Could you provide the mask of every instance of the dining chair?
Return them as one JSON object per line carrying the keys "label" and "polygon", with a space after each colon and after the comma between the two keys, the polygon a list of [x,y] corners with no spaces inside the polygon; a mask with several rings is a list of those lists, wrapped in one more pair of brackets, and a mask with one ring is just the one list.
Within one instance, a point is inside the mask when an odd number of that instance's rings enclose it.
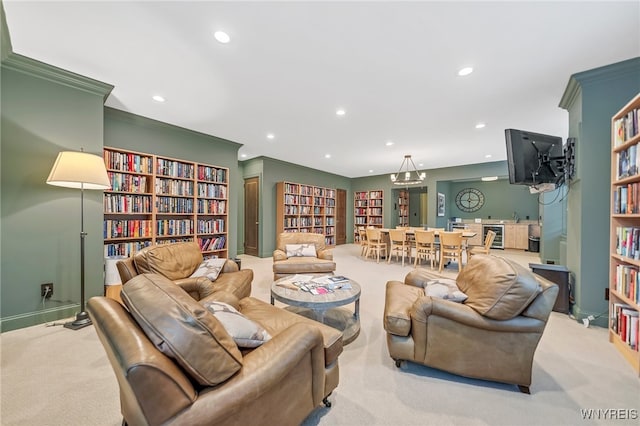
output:
{"label": "dining chair", "polygon": [[358,228],[359,241],[361,248],[361,250],[360,255],[366,257],[367,257],[368,247],[368,242],[365,228],[361,227],[362,228]]}
{"label": "dining chair", "polygon": [[395,254],[397,261],[398,255],[402,255],[402,265],[404,267],[405,255],[408,255],[410,262],[411,256],[410,247],[407,241],[407,234],[405,229],[390,229],[389,232],[390,248],[390,252],[388,258],[388,264],[391,260],[391,256]]}
{"label": "dining chair", "polygon": [[384,252],[384,256],[388,256],[387,249],[387,244],[384,240],[382,236],[382,232],[377,228],[366,228],[366,236],[368,244],[367,255],[366,254],[367,259],[371,254],[376,254],[377,263],[379,263],[381,252]]}
{"label": "dining chair", "polygon": [[435,231],[417,230],[414,232],[416,247],[416,254],[414,263],[414,267],[417,267],[418,261],[420,259],[424,259],[430,262],[432,270],[434,267],[434,261],[437,261],[437,252]]}
{"label": "dining chair", "polygon": [[440,246],[440,258],[439,271],[441,272],[444,265],[445,259],[457,261],[458,265],[458,270],[461,272],[462,268],[463,236],[463,232],[450,232],[442,231],[439,232]]}
{"label": "dining chair", "polygon": [[480,246],[472,247],[468,252],[469,255],[472,256],[476,254],[490,254],[490,249],[496,236],[496,231],[488,230],[485,238],[484,245]]}

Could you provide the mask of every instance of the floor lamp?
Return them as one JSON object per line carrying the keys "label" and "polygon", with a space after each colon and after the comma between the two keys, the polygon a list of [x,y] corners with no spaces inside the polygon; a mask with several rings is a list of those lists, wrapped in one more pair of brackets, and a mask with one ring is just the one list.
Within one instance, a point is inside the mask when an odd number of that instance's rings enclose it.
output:
{"label": "floor lamp", "polygon": [[87,234],[84,230],[84,189],[102,190],[111,188],[103,159],[99,156],[83,152],[69,151],[64,151],[59,153],[46,182],[50,185],[80,189],[80,202],[81,206],[80,225],[80,243],[81,257],[80,278],[81,288],[80,311],[76,316],[75,320],[63,324],[67,328],[76,330],[92,324],[91,320],[85,310],[85,238]]}

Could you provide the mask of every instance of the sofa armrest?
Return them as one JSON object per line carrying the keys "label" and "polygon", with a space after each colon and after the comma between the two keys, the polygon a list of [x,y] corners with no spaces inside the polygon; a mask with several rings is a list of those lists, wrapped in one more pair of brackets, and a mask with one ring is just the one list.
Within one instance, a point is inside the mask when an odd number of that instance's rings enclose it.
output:
{"label": "sofa armrest", "polygon": [[443,277],[442,276],[424,269],[415,269],[409,273],[405,277],[404,282],[405,284],[417,287],[424,288],[428,281],[436,280]]}
{"label": "sofa armrest", "polygon": [[412,320],[427,323],[429,316],[436,316],[448,319],[454,322],[479,329],[501,332],[540,332],[544,329],[545,323],[537,319],[518,316],[509,320],[494,320],[483,316],[473,309],[465,304],[428,296],[424,296],[416,300],[412,308]]}
{"label": "sofa armrest", "polygon": [[220,273],[236,272],[240,270],[237,263],[230,259],[227,259]]}
{"label": "sofa armrest", "polygon": [[[286,389],[288,393],[286,404],[306,406],[311,401],[301,400],[311,394],[313,406],[319,405],[323,398],[325,376],[323,343],[320,331],[314,327],[300,323],[292,325],[261,346],[244,356],[241,370],[220,386],[204,389],[191,407],[183,412],[178,423],[186,425],[203,423],[203,419],[225,419],[242,410],[251,410],[262,399],[270,401],[277,390]],[[299,377],[311,377],[310,381],[299,381]],[[310,362],[300,362],[308,356]],[[304,369],[304,373],[300,371],[294,371],[293,368]],[[306,389],[311,386],[310,392]]]}
{"label": "sofa armrest", "polygon": [[385,305],[383,322],[384,328],[388,333],[400,336],[408,336],[411,329],[411,311],[416,300],[424,296],[424,293],[422,289],[404,284],[399,281],[389,281],[386,285]]}
{"label": "sofa armrest", "polygon": [[240,302],[239,304],[239,298],[235,295],[226,291],[222,290],[218,290],[198,301],[202,304],[211,301],[223,302],[232,306],[239,311]]}
{"label": "sofa armrest", "polygon": [[277,249],[273,251],[273,260],[276,261],[286,260],[287,259],[287,255],[286,254],[283,250]]}
{"label": "sofa armrest", "polygon": [[333,260],[333,256],[332,249],[322,249],[317,251],[317,257],[321,259],[328,260]]}
{"label": "sofa armrest", "polygon": [[204,277],[191,277],[179,279],[174,281],[177,285],[187,292],[191,297],[198,301],[208,296],[214,292],[214,287],[213,282],[208,279],[209,278],[202,276]]}

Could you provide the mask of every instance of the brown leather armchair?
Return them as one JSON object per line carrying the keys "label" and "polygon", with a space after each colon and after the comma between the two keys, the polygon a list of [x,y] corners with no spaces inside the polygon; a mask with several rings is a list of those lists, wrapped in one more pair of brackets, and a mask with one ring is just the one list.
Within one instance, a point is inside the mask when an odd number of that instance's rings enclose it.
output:
{"label": "brown leather armchair", "polygon": [[[312,274],[333,273],[336,268],[331,249],[325,246],[325,238],[323,234],[292,232],[285,232],[278,235],[276,243],[276,248],[273,253],[273,264],[274,280],[290,275],[297,274]],[[287,256],[286,245],[313,244],[315,247],[315,256]]]}
{"label": "brown leather armchair", "polygon": [[[210,335],[197,329],[200,324],[211,320],[202,316],[209,314],[200,307],[187,312],[198,319],[193,321],[182,307],[189,306],[189,296],[174,298],[177,302],[174,306],[165,304],[172,295],[159,297],[151,291],[155,284],[167,279],[156,274],[144,274],[133,278],[129,287],[142,292],[138,297],[157,310],[152,313],[156,320],[154,331],[163,327],[173,336],[167,340],[156,341],[157,347],[149,336],[149,326],[140,320],[140,305],[129,309],[106,297],[94,297],[89,300],[87,308],[116,376],[120,391],[120,402],[124,425],[247,425],[268,423],[282,425],[298,425],[317,407],[322,403],[329,407],[328,397],[338,384],[338,357],[342,351],[342,334],[335,329],[250,297],[239,300],[229,293],[219,292],[207,299],[212,300],[218,295],[248,318],[264,327],[272,338],[256,348],[225,349],[212,356],[202,344],[202,339]],[[231,354],[241,364],[213,385],[198,384],[196,380],[180,362],[183,357],[177,348],[180,339],[188,355],[202,365],[215,366],[226,362]],[[165,355],[168,345],[180,359]],[[213,328],[215,344],[224,342]]]}
{"label": "brown leather armchair", "polygon": [[406,276],[404,282],[387,281],[384,320],[389,353],[399,367],[402,360],[412,361],[462,376],[518,385],[522,392],[529,393],[534,353],[544,330],[558,293],[557,285],[515,263],[496,256],[479,254],[472,257],[456,280],[458,288],[469,297],[462,303],[424,295],[427,282],[442,278],[423,270],[415,270]]}
{"label": "brown leather armchair", "polygon": [[123,285],[135,276],[145,273],[155,273],[165,276],[181,287],[197,300],[203,299],[217,291],[225,291],[233,294],[239,298],[250,296],[253,277],[253,270],[240,270],[237,264],[232,259],[227,259],[223,268],[216,280],[212,282],[206,277],[198,277],[190,278],[203,261],[203,256],[196,242],[183,242],[146,247],[128,258],[119,260],[116,264]]}

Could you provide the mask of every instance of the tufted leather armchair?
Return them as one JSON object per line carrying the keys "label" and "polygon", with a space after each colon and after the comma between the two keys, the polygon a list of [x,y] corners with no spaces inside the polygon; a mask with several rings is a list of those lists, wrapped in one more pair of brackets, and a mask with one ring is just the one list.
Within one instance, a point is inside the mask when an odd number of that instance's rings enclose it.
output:
{"label": "tufted leather armchair", "polygon": [[[289,275],[300,274],[312,274],[333,273],[336,268],[331,249],[325,246],[325,238],[323,234],[292,232],[285,232],[278,235],[276,243],[276,248],[273,253],[273,263],[274,281]],[[316,256],[292,257],[287,257],[286,244],[315,244]]]}
{"label": "tufted leather armchair", "polygon": [[135,276],[145,273],[155,273],[165,276],[181,287],[197,300],[204,299],[216,291],[225,291],[231,293],[240,298],[250,296],[253,277],[253,270],[240,270],[237,264],[228,258],[223,268],[217,279],[213,282],[205,277],[189,278],[203,261],[203,256],[197,243],[193,242],[183,242],[146,247],[128,258],[119,260],[116,264],[123,285]]}
{"label": "tufted leather armchair", "polygon": [[404,281],[387,281],[384,319],[389,353],[399,367],[402,360],[408,360],[463,376],[518,385],[522,392],[529,393],[534,353],[544,330],[558,293],[558,286],[517,264],[496,256],[479,254],[472,257],[456,279],[457,285],[468,297],[463,303],[427,296],[424,289],[428,281],[439,279],[438,275],[419,269],[413,271],[406,276]]}

